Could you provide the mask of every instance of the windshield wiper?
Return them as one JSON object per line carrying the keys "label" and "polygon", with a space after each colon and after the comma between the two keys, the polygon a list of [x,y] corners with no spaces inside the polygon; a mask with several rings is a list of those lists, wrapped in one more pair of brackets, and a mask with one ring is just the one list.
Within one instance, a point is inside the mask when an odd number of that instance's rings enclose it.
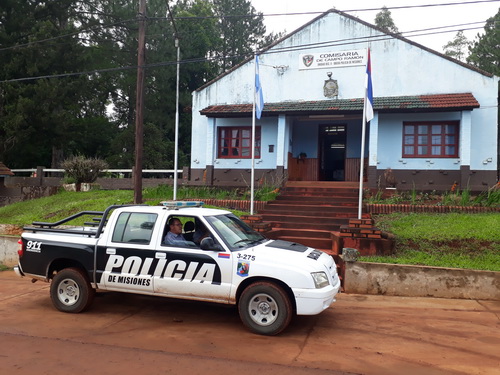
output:
{"label": "windshield wiper", "polygon": [[255,240],[247,239],[242,239],[240,240],[239,240],[232,245],[234,245],[238,244],[242,242],[246,242],[253,243],[254,241]]}
{"label": "windshield wiper", "polygon": [[248,245],[252,245],[260,243],[267,238],[261,238],[256,240],[248,239],[242,239],[234,243],[233,246],[238,244],[244,242]]}

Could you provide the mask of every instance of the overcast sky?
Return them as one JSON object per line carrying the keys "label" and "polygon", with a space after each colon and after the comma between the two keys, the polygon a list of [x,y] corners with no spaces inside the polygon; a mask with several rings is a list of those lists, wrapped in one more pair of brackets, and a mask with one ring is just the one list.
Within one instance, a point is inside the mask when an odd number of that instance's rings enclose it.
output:
{"label": "overcast sky", "polygon": [[[440,52],[445,44],[453,39],[459,29],[463,29],[466,36],[470,41],[474,40],[477,34],[484,31],[484,22],[495,15],[498,11],[500,4],[500,0],[486,2],[477,1],[472,4],[454,5],[399,9],[389,9],[395,24],[405,37]],[[384,6],[389,7],[395,7],[421,5],[455,3],[470,3],[470,0],[323,0],[250,0],[257,11],[261,12],[265,15],[265,24],[268,32],[272,31],[276,32],[283,31],[291,32],[309,21],[328,9],[334,8],[341,11],[356,10],[348,13],[374,25],[375,16],[381,10],[369,11],[361,11],[365,9],[380,8]],[[433,35],[419,36],[410,36],[403,33],[418,30],[469,23],[482,22],[478,24],[458,26],[442,30],[432,30],[421,33],[435,32]],[[305,12],[318,12],[317,14],[297,15],[291,13],[303,13]],[[435,31],[451,31],[444,33],[436,34]],[[266,16],[271,14],[288,14],[277,16]],[[472,30],[465,30],[469,28],[476,28]]]}

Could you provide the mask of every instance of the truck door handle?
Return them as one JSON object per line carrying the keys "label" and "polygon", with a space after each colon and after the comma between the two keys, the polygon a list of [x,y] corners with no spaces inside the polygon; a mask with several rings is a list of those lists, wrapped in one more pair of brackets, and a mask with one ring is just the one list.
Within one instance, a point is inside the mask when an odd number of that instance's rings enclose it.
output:
{"label": "truck door handle", "polygon": [[107,248],[106,250],[106,254],[111,255],[115,255],[116,253],[116,249],[114,248]]}
{"label": "truck door handle", "polygon": [[155,258],[158,259],[166,259],[166,253],[155,253]]}

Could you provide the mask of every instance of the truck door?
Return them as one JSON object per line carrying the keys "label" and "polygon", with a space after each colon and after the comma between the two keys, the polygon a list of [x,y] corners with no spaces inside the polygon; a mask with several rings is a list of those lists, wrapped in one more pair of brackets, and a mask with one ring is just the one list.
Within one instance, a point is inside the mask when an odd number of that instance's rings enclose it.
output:
{"label": "truck door", "polygon": [[105,289],[138,293],[153,294],[153,282],[152,275],[156,263],[153,236],[158,230],[154,230],[157,219],[157,214],[136,212],[121,212],[118,218],[112,234],[106,245],[97,249],[97,276],[98,284],[103,285]]}
{"label": "truck door", "polygon": [[[158,264],[154,272],[154,289],[155,293],[172,297],[224,302],[228,302],[231,289],[232,267],[233,258],[230,252],[205,251],[200,249],[199,244],[200,237],[207,235],[215,236],[210,232],[201,219],[193,216],[171,214],[164,223],[165,229],[155,254]],[[169,221],[174,219],[174,225],[181,223],[183,241],[166,241],[167,234],[170,229]],[[192,232],[187,229],[192,227]]]}

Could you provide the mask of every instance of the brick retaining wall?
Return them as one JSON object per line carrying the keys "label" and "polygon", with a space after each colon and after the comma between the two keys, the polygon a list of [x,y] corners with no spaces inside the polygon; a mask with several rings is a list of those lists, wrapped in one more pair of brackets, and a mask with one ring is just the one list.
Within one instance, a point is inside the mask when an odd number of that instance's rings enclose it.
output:
{"label": "brick retaining wall", "polygon": [[490,207],[468,206],[446,206],[424,205],[398,204],[365,204],[364,206],[365,212],[372,214],[387,214],[395,212],[400,212],[407,213],[411,212],[426,213],[450,213],[454,212],[467,213],[477,213],[500,212],[500,207]]}
{"label": "brick retaining wall", "polygon": [[[246,200],[241,200],[219,199],[205,198],[197,199],[199,198],[188,199],[191,200],[196,200],[201,201],[205,203],[205,205],[211,205],[219,207],[222,207],[230,209],[234,209],[249,212],[250,210],[250,201]],[[264,208],[267,203],[266,201],[254,201],[254,211],[258,212]]]}

